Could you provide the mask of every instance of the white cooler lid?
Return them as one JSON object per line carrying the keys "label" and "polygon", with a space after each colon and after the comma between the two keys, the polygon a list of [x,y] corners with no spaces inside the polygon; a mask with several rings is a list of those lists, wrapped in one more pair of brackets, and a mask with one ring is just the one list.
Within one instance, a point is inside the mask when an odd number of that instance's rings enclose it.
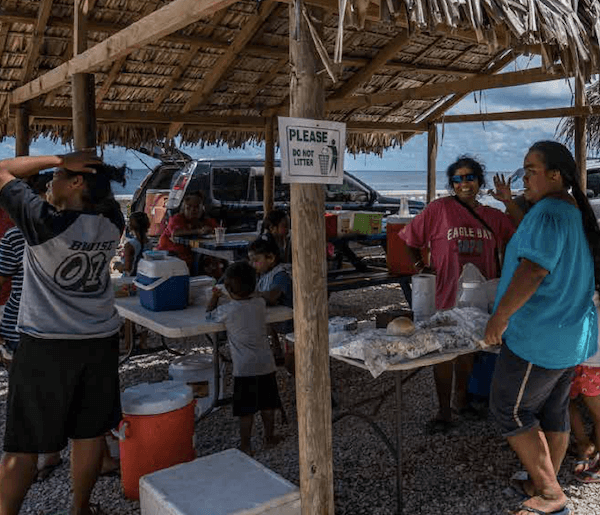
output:
{"label": "white cooler lid", "polygon": [[164,381],[156,383],[142,383],[126,389],[121,395],[122,413],[129,415],[156,415],[173,411],[181,408],[193,401],[193,391],[187,384],[176,381]]}
{"label": "white cooler lid", "polygon": [[138,262],[137,274],[150,278],[157,278],[189,275],[189,271],[186,262],[174,256],[168,256],[163,259],[153,260],[148,260],[143,258]]}

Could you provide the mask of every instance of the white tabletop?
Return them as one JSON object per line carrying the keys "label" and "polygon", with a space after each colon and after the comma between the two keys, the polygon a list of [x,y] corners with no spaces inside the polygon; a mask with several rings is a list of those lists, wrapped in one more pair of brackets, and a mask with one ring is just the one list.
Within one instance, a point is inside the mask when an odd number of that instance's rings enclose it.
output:
{"label": "white tabletop", "polygon": [[[166,337],[173,338],[185,337],[217,332],[226,330],[224,324],[206,321],[206,305],[192,305],[183,310],[163,311],[158,312],[149,310],[140,305],[139,296],[115,298],[115,305],[120,316]],[[267,307],[267,323],[279,322],[293,319],[293,309],[283,306]]]}
{"label": "white tabletop", "polygon": [[[434,352],[414,359],[391,365],[386,366],[385,371],[394,371],[409,370],[453,360],[459,356],[476,352],[483,349],[477,348],[473,349],[463,349],[458,351],[441,353],[442,352]],[[369,370],[365,363],[361,360],[334,354],[330,354],[331,357],[363,369]]]}

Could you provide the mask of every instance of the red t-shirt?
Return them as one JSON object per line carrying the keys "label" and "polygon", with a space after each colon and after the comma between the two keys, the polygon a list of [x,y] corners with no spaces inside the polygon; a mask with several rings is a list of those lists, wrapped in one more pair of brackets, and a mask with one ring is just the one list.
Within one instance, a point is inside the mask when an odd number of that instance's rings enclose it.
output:
{"label": "red t-shirt", "polygon": [[450,309],[455,306],[459,277],[465,263],[474,263],[487,279],[496,278],[500,272],[497,268],[494,248],[498,245],[501,253],[515,230],[508,216],[497,209],[482,205],[475,208],[475,212],[493,229],[494,235],[464,207],[451,197],[444,197],[431,203],[404,228],[399,232],[399,236],[411,247],[421,248],[429,246],[431,251],[431,264],[436,272],[436,309]]}
{"label": "red t-shirt", "polygon": [[[14,226],[13,222],[5,210],[0,209],[0,239],[8,229]],[[10,295],[11,287],[11,282],[9,279],[0,289],[0,305],[4,305],[7,301]]]}
{"label": "red t-shirt", "polygon": [[[172,241],[172,237],[175,231],[183,229],[184,230],[188,230],[194,228],[193,223],[186,218],[180,212],[171,217],[159,240],[157,247],[160,250],[165,250],[174,252],[181,258],[187,261],[191,255],[190,248],[184,245],[175,243]],[[204,218],[200,220],[202,226],[208,226],[214,229],[218,226],[217,221],[211,218]]]}

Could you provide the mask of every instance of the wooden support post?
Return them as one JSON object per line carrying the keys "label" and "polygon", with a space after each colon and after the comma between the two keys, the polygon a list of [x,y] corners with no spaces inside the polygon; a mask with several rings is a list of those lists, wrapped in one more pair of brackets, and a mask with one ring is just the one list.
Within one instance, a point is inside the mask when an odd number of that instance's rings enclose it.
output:
{"label": "wooden support post", "polygon": [[[75,149],[92,148],[96,147],[95,89],[94,74],[79,73],[72,76],[72,99],[73,121],[73,136]],[[87,14],[88,4],[86,0],[75,0],[74,21],[74,36],[73,54],[77,55],[87,51]]]}
{"label": "wooden support post", "polygon": [[273,125],[274,121],[273,117],[269,117],[266,119],[265,132],[265,158],[263,184],[263,199],[264,211],[265,217],[273,208],[274,182],[274,130]]}
{"label": "wooden support post", "polygon": [[[580,183],[583,191],[586,192],[587,182],[587,171],[586,167],[587,151],[586,146],[587,148],[587,122],[585,116],[577,116],[574,124],[575,132],[574,140],[575,144],[575,158],[580,174]],[[580,81],[576,76],[575,83],[575,106],[576,108],[584,106],[586,103],[585,92],[585,85],[582,78]]]}
{"label": "wooden support post", "polygon": [[427,164],[427,203],[429,203],[436,199],[436,163],[438,146],[437,137],[437,127],[435,123],[430,123],[428,126],[428,141],[427,149],[428,147]]}
{"label": "wooden support post", "polygon": [[[294,306],[296,388],[299,434],[299,456],[302,515],[334,515],[333,481],[331,396],[329,364],[327,277],[324,208],[324,187],[319,184],[291,184],[291,211]],[[324,95],[323,74],[319,73],[322,66],[319,60],[305,19],[302,15],[303,0],[296,0],[289,8],[290,38],[290,116],[313,119],[324,119]],[[322,30],[323,12],[319,9],[311,9],[312,19],[318,31]]]}
{"label": "wooden support post", "polygon": [[15,152],[16,156],[29,156],[29,115],[27,105],[21,104],[16,108],[15,125],[15,133],[16,139]]}

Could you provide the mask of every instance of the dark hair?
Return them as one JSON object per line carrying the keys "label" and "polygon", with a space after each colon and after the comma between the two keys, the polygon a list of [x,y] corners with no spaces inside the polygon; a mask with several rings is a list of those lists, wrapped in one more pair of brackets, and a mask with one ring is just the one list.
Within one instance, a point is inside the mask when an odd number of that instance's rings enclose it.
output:
{"label": "dark hair", "polygon": [[95,169],[97,173],[80,172],[64,169],[69,177],[81,176],[86,187],[83,196],[83,201],[86,209],[94,210],[101,212],[107,210],[109,206],[116,202],[111,187],[111,182],[116,182],[124,187],[126,183],[125,173],[131,170],[125,165],[118,167],[102,163],[89,165],[89,167]]}
{"label": "dark hair", "polygon": [[470,169],[472,173],[476,175],[480,189],[481,188],[485,187],[485,166],[470,156],[465,154],[458,157],[458,159],[447,168],[446,172],[448,179],[448,187],[452,193],[455,190],[451,178],[455,175],[457,170],[461,168],[466,168]]}
{"label": "dark hair", "polygon": [[256,285],[256,271],[247,261],[237,261],[228,266],[224,273],[224,284],[228,292],[243,298],[250,296],[255,291]]}
{"label": "dark hair", "polygon": [[273,254],[277,264],[281,259],[280,250],[278,245],[275,239],[270,233],[266,232],[258,238],[249,244],[248,252],[252,252],[256,254],[261,254],[265,255],[269,254]]}
{"label": "dark hair", "polygon": [[28,177],[26,180],[27,183],[34,192],[39,195],[46,193],[49,182],[51,182],[53,177],[51,173],[47,173],[41,174],[39,173]]}
{"label": "dark hair", "polygon": [[570,188],[579,208],[582,213],[583,225],[587,240],[594,260],[594,264],[596,287],[598,289],[600,282],[600,230],[593,210],[586,196],[581,187],[579,170],[571,152],[563,144],[553,141],[538,141],[530,147],[528,153],[533,152],[537,152],[542,156],[545,166],[548,171],[555,170],[559,171],[566,189]]}
{"label": "dark hair", "polygon": [[204,193],[200,190],[195,190],[197,191],[190,192],[185,194],[181,202],[183,205],[183,203],[186,199],[194,197],[198,197],[200,201],[201,205],[205,201],[205,197]]}
{"label": "dark hair", "polygon": [[263,233],[268,231],[272,228],[276,227],[280,224],[282,220],[287,219],[288,215],[284,210],[276,209],[268,212],[264,219],[261,232]]}
{"label": "dark hair", "polygon": [[137,211],[132,213],[129,217],[129,221],[130,227],[133,231],[132,223],[135,223],[140,236],[145,241],[147,232],[150,226],[150,221],[146,213],[142,211]]}

